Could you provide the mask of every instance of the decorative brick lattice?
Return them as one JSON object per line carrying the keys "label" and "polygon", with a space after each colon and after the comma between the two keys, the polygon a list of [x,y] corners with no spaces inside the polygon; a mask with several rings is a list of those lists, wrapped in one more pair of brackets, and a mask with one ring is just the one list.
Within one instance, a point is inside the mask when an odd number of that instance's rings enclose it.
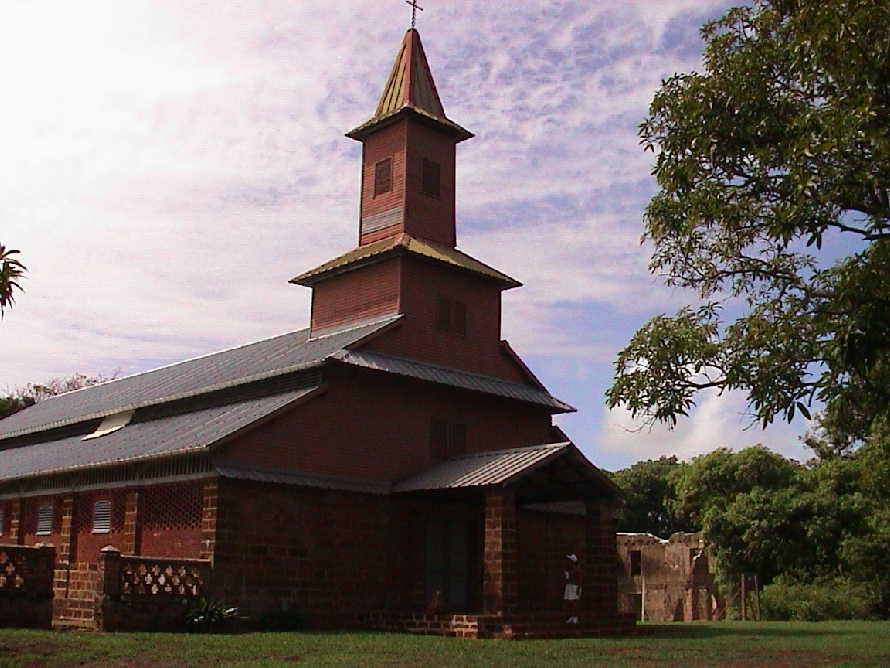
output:
{"label": "decorative brick lattice", "polygon": [[22,570],[21,558],[17,559],[15,555],[7,551],[0,551],[0,591],[22,591],[25,587],[25,581]]}
{"label": "decorative brick lattice", "polygon": [[182,562],[163,562],[143,559],[126,559],[121,565],[121,594],[125,596],[158,596],[197,597],[202,595],[204,590],[207,564]]}
{"label": "decorative brick lattice", "polygon": [[144,504],[143,525],[149,529],[197,528],[201,527],[202,509],[202,491],[199,483],[183,483],[148,487],[145,491]]}

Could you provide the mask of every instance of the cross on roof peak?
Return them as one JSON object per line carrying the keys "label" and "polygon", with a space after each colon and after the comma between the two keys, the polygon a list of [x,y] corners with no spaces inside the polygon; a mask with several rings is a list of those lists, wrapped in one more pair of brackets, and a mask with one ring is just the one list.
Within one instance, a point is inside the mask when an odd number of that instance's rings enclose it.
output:
{"label": "cross on roof peak", "polygon": [[418,10],[423,11],[423,8],[418,4],[417,0],[405,0],[405,3],[411,6],[412,10],[411,25],[411,29],[414,29],[416,24],[416,18]]}

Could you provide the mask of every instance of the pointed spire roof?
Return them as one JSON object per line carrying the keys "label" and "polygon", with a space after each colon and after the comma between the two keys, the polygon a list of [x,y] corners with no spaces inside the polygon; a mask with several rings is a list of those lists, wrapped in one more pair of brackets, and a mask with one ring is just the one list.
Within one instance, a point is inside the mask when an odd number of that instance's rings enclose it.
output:
{"label": "pointed spire roof", "polygon": [[347,136],[356,139],[361,139],[372,130],[397,118],[403,113],[412,113],[426,120],[434,122],[447,131],[456,134],[460,141],[473,137],[471,133],[446,117],[417,29],[412,28],[407,31],[398,51],[391,73],[379,101],[374,115],[370,120],[349,132]]}

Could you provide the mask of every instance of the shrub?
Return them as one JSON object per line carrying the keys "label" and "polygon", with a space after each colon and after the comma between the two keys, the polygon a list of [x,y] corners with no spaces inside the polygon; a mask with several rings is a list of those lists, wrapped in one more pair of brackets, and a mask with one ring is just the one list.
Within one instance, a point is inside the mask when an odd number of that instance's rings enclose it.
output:
{"label": "shrub", "polygon": [[202,597],[192,604],[186,612],[185,620],[187,629],[191,632],[200,633],[208,633],[222,630],[225,625],[239,614],[237,608],[226,607],[222,602]]}
{"label": "shrub", "polygon": [[797,582],[779,577],[774,583],[764,587],[761,599],[762,618],[770,620],[816,621],[854,619],[864,619],[872,617],[876,602],[873,594],[866,585],[839,578],[818,580],[810,583]]}
{"label": "shrub", "polygon": [[260,629],[268,631],[292,631],[303,630],[305,627],[305,620],[302,614],[296,609],[283,609],[279,610],[269,611],[260,618]]}

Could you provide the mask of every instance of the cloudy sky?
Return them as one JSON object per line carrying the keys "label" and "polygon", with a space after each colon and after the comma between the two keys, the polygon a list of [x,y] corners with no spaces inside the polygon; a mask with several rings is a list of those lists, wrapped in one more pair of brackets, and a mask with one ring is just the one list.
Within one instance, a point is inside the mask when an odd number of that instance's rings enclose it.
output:
{"label": "cloudy sky", "polygon": [[[0,139],[0,242],[21,250],[29,271],[25,292],[0,324],[0,389],[79,372],[127,374],[303,327],[308,319],[309,290],[287,284],[288,278],[355,245],[360,147],[342,133],[371,116],[410,14],[402,0],[316,2],[289,0],[141,2],[137,0],[54,2],[5,2],[0,37]],[[694,455],[720,445],[740,447],[761,441],[791,456],[806,456],[797,439],[805,424],[748,430],[743,396],[705,397],[697,413],[673,431],[631,432],[629,416],[602,406],[613,358],[635,329],[652,316],[688,302],[689,295],[667,290],[647,273],[647,248],[639,246],[644,205],[654,191],[649,154],[641,152],[635,132],[662,77],[700,67],[699,25],[731,4],[723,0],[588,2],[429,2],[418,23],[446,112],[478,136],[460,147],[458,157],[459,246],[526,283],[505,295],[505,335],[555,393],[581,410],[560,422],[597,464],[610,468],[660,454]]]}

